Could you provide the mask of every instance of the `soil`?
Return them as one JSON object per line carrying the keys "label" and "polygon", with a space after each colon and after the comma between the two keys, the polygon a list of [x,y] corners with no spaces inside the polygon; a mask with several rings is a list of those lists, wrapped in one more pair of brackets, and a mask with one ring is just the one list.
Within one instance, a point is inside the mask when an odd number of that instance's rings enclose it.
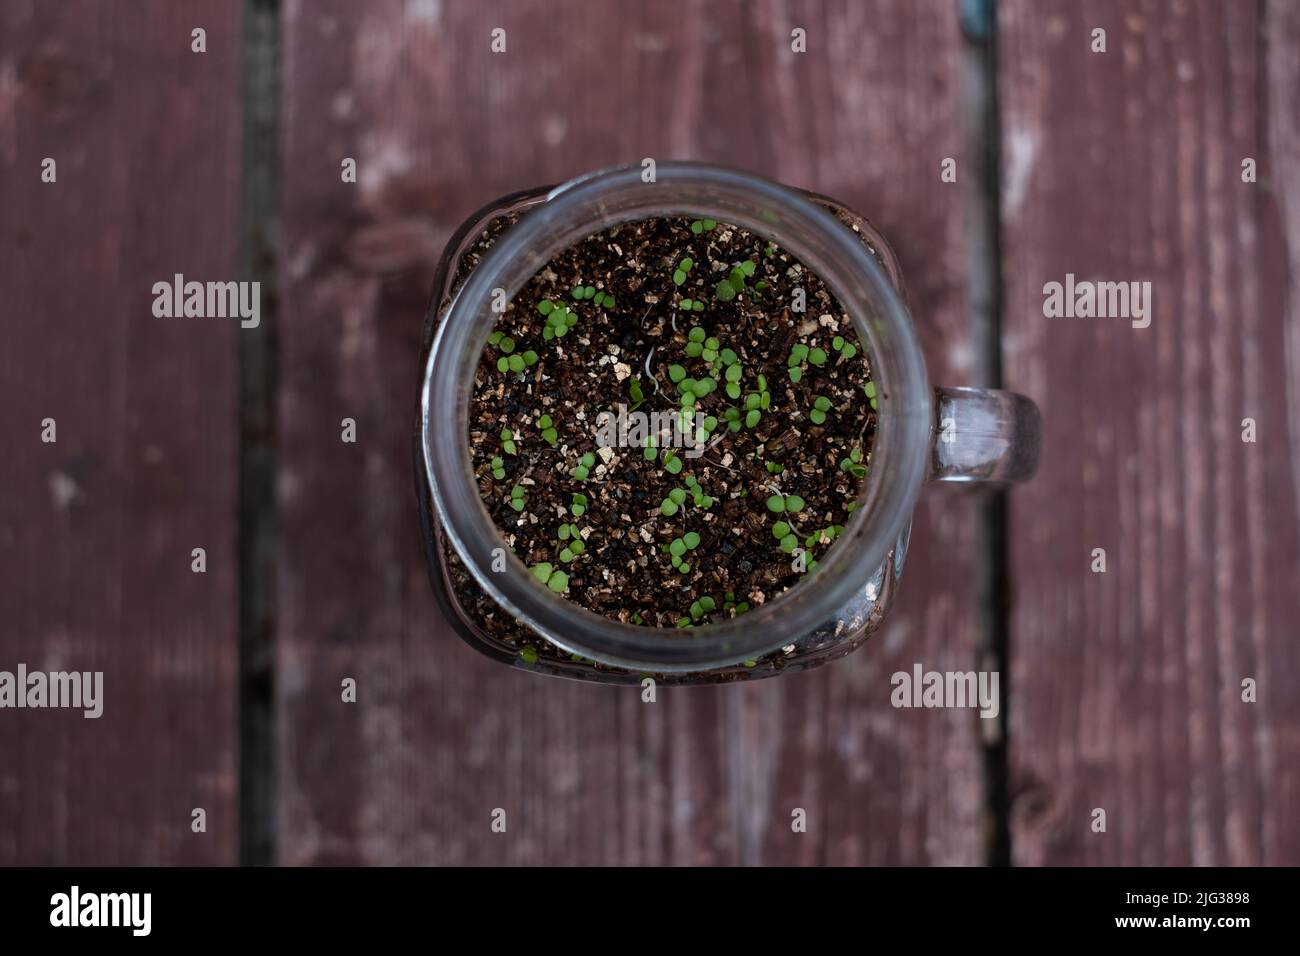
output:
{"label": "soil", "polygon": [[[845,310],[818,278],[779,247],[732,224],[684,219],[644,219],[599,232],[564,250],[526,284],[508,305],[478,367],[467,432],[482,500],[510,546],[541,582],[566,598],[619,621],[661,627],[691,626],[742,613],[795,587],[833,545],[854,507],[870,461],[876,418],[870,362]],[[671,423],[685,407],[696,447],[667,447],[684,436],[662,428],[648,451],[638,430],[640,413]],[[607,420],[622,405],[632,433],[617,436]]]}

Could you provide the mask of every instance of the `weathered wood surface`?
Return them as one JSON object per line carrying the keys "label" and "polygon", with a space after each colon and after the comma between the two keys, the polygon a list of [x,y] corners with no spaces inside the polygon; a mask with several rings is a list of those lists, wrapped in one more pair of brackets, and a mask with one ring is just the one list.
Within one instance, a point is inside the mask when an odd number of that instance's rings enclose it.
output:
{"label": "weathered wood surface", "polygon": [[[705,159],[741,167],[841,198],[895,237],[935,381],[965,381],[964,254],[959,193],[938,180],[941,158],[960,155],[960,40],[951,3],[625,3],[617,10],[578,3],[287,3],[284,13],[284,133],[280,460],[279,857],[283,863],[974,863],[982,860],[977,729],[971,712],[894,710],[888,675],[915,662],[954,671],[974,667],[972,504],[964,498],[929,497],[918,514],[901,604],[876,644],[816,672],[741,687],[661,689],[658,704],[642,704],[637,691],[543,680],[493,664],[463,645],[438,616],[423,566],[413,503],[409,439],[421,322],[435,259],[451,229],[478,206],[506,192],[643,156]],[[358,420],[358,444],[339,441],[344,416]],[[357,678],[358,704],[341,703],[340,681]],[[359,183],[341,183],[342,158],[357,159]],[[809,811],[808,834],[790,832],[794,807]],[[790,52],[790,30],[807,30],[808,54]],[[507,53],[490,52],[490,30],[507,29]],[[508,833],[490,833],[490,813],[507,809]]]}
{"label": "weathered wood surface", "polygon": [[[1000,4],[1006,380],[1040,401],[1046,423],[1043,467],[1035,483],[1012,496],[1011,747],[1012,837],[1018,863],[1300,864],[1300,740],[1297,489],[1300,438],[1300,287],[1300,15],[1291,3],[1013,3]],[[1044,318],[1042,286],[1071,272],[1081,279],[1151,281],[1155,308],[1150,328],[1136,329],[1123,319]],[[1242,183],[1242,159],[1258,161],[1259,183]],[[1090,53],[1090,32],[1107,30],[1107,53]],[[1090,572],[1093,548],[1106,549],[1106,574]],[[1242,703],[1242,679],[1257,681],[1258,703]],[[1242,443],[1242,419],[1257,422],[1258,443]],[[1106,833],[1091,831],[1094,808],[1107,812]]]}
{"label": "weathered wood surface", "polygon": [[[104,671],[104,713],[96,720],[68,710],[4,710],[0,721],[0,864],[229,863],[235,860],[237,382],[235,321],[154,318],[152,284],[178,272],[200,280],[237,278],[240,115],[238,97],[239,7],[228,3],[67,3],[0,4],[0,236],[3,240],[0,453],[0,669]],[[207,54],[191,53],[191,29],[207,30]],[[191,549],[206,548],[207,573],[191,573]],[[44,418],[56,419],[57,443],[41,443]],[[56,182],[41,183],[42,159],[56,159]],[[206,833],[190,830],[194,807],[207,811]]]}

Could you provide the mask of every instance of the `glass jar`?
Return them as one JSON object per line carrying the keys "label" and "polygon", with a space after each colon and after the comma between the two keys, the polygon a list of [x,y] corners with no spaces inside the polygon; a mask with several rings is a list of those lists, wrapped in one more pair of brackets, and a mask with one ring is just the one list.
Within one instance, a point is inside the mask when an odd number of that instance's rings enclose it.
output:
{"label": "glass jar", "polygon": [[[856,649],[879,627],[890,607],[904,566],[913,505],[926,481],[1013,483],[1031,477],[1039,451],[1039,418],[1033,402],[1012,392],[932,388],[902,294],[897,261],[885,241],[863,218],[825,197],[789,188],[737,171],[693,163],[662,163],[650,178],[640,166],[598,171],[553,188],[540,188],[503,197],[475,214],[451,237],[436,274],[425,334],[415,455],[422,528],[434,590],[450,623],[467,642],[495,659],[543,674],[606,682],[710,682],[765,677],[820,664]],[[796,587],[741,616],[688,630],[621,624],[550,592],[509,549],[478,496],[466,426],[476,366],[497,317],[493,304],[508,300],[559,252],[589,235],[629,220],[680,216],[733,223],[775,243],[823,280],[851,317],[871,359],[878,403],[872,462],[855,509],[837,542]],[[492,244],[482,253],[481,240],[489,233]]]}

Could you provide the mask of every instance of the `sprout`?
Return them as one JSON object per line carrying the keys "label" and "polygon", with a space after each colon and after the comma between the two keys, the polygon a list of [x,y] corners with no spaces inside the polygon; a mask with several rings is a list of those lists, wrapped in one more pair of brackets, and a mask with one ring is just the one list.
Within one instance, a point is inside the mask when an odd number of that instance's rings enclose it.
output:
{"label": "sprout", "polygon": [[493,477],[497,480],[503,480],[506,475],[503,459],[498,456],[491,459],[491,468]]}
{"label": "sprout", "polygon": [[850,474],[854,477],[859,479],[865,476],[866,472],[866,468],[861,463],[862,453],[860,448],[855,446],[851,451],[849,456],[841,461],[839,466],[841,471]]}
{"label": "sprout", "polygon": [[[675,453],[672,449],[665,449],[662,456],[665,469],[671,474],[675,475],[680,473],[683,467],[681,459]],[[683,396],[683,400],[688,397],[694,398],[688,394],[688,396]]]}
{"label": "sprout", "polygon": [[517,448],[513,439],[513,434],[508,427],[503,427],[500,433],[500,437],[503,449],[507,454],[513,455],[517,455]]}
{"label": "sprout", "polygon": [[525,663],[531,665],[536,664],[538,660],[538,654],[535,648],[530,646],[526,646],[520,649],[519,654],[520,659]]}
{"label": "sprout", "polygon": [[790,533],[791,527],[787,521],[777,521],[773,526],[772,530],[773,536],[779,540],[783,538]]}
{"label": "sprout", "polygon": [[828,357],[826,352],[820,348],[812,348],[808,355],[808,360],[810,364],[820,367],[826,363]]}
{"label": "sprout", "polygon": [[868,381],[863,386],[865,395],[869,399],[871,408],[877,409],[877,398],[876,387],[874,381]]}
{"label": "sprout", "polygon": [[525,491],[521,486],[516,484],[512,487],[508,504],[511,508],[517,512],[522,511],[525,506]]}
{"label": "sprout", "polygon": [[824,424],[827,418],[826,412],[830,409],[831,405],[830,400],[823,396],[819,396],[815,399],[813,408],[809,413],[809,417],[812,422],[819,425]]}
{"label": "sprout", "polygon": [[779,475],[784,471],[784,467],[780,463],[774,462],[767,462],[765,466],[767,471],[771,474],[775,475]]}
{"label": "sprout", "polygon": [[587,480],[591,469],[594,466],[595,458],[593,453],[589,452],[581,456],[579,463],[571,472],[571,477],[580,480]]}
{"label": "sprout", "polygon": [[768,510],[777,513],[797,513],[805,507],[805,501],[798,495],[778,495],[767,498],[766,505]]}
{"label": "sprout", "polygon": [[587,497],[580,493],[573,493],[570,510],[574,517],[581,517],[585,512],[589,503]]}
{"label": "sprout", "polygon": [[670,498],[666,498],[661,502],[660,509],[661,514],[668,517],[675,515],[679,509],[679,505]]}
{"label": "sprout", "polygon": [[549,444],[553,446],[557,444],[558,436],[558,432],[553,426],[553,421],[549,415],[543,414],[538,421],[538,426],[541,430],[542,438]]}
{"label": "sprout", "polygon": [[543,312],[547,318],[546,324],[543,329],[543,337],[546,341],[550,341],[557,337],[562,337],[577,324],[578,315],[562,303],[548,302],[541,304],[550,306],[548,311]]}
{"label": "sprout", "polygon": [[790,355],[787,360],[787,366],[792,368],[800,364],[809,357],[809,350],[807,346],[801,343],[797,343],[792,347]]}

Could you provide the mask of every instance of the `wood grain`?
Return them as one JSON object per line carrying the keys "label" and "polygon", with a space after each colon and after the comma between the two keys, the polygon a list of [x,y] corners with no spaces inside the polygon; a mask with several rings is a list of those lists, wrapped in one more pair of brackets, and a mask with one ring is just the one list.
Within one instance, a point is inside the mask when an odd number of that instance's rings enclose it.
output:
{"label": "wood grain", "polygon": [[[1032,864],[1297,864],[1300,856],[1294,808],[1300,803],[1300,649],[1295,634],[1300,562],[1296,484],[1300,427],[1297,279],[1300,272],[1300,143],[1295,105],[1300,88],[1300,16],[1287,3],[1011,3],[1000,4],[1007,383],[1040,401],[1046,424],[1043,466],[1035,483],[1012,496],[1011,746],[1012,834],[1016,862]],[[1155,308],[1150,328],[1134,329],[1127,320],[1043,318],[1043,285],[1071,271],[1080,279],[1151,281]],[[1090,53],[1090,31],[1107,29],[1107,53]],[[1256,159],[1260,182],[1243,184],[1241,162]],[[1093,548],[1106,549],[1106,574],[1090,572]],[[1257,422],[1258,443],[1242,443],[1242,419]],[[1241,701],[1245,677],[1258,683],[1258,703]],[[1094,807],[1107,813],[1106,833],[1091,831]]]}
{"label": "wood grain", "polygon": [[[0,9],[0,300],[3,304],[0,535],[0,669],[104,671],[104,706],[99,720],[66,710],[0,711],[0,864],[156,864],[233,862],[235,845],[236,559],[237,321],[153,317],[151,284],[179,273],[198,280],[237,279],[239,134],[237,4],[5,3]],[[206,548],[207,573],[191,573],[191,548]],[[192,54],[190,30],[207,30],[207,53]],[[57,443],[41,443],[44,418],[56,419]],[[41,183],[43,158],[55,158],[57,182]],[[191,809],[206,810],[206,833],[191,831]]]}
{"label": "wood grain", "polygon": [[[961,200],[938,176],[943,156],[960,156],[959,39],[950,2],[620,4],[618,8],[584,3],[287,3],[284,9],[283,349],[281,354],[279,724],[280,861],[287,863],[972,863],[981,860],[977,722],[971,712],[901,711],[889,706],[890,672],[913,665],[964,670],[973,666],[972,505],[962,497],[929,497],[918,514],[900,607],[876,644],[816,672],[745,686],[661,689],[658,704],[642,704],[635,690],[540,680],[479,658],[439,619],[423,567],[410,479],[409,436],[420,328],[435,259],[447,235],[475,208],[505,192],[644,157],[705,159],[738,166],[835,196],[863,212],[897,243],[934,379],[958,384],[966,374]],[[809,811],[809,833],[795,836],[788,825],[795,806]],[[359,183],[340,182],[342,158],[357,158]],[[339,441],[344,416],[358,420],[358,444]],[[790,52],[792,28],[807,29],[808,54]],[[507,29],[507,53],[490,53],[490,30]],[[359,681],[356,705],[340,701],[344,677]],[[489,832],[490,813],[507,809],[507,834]]]}

